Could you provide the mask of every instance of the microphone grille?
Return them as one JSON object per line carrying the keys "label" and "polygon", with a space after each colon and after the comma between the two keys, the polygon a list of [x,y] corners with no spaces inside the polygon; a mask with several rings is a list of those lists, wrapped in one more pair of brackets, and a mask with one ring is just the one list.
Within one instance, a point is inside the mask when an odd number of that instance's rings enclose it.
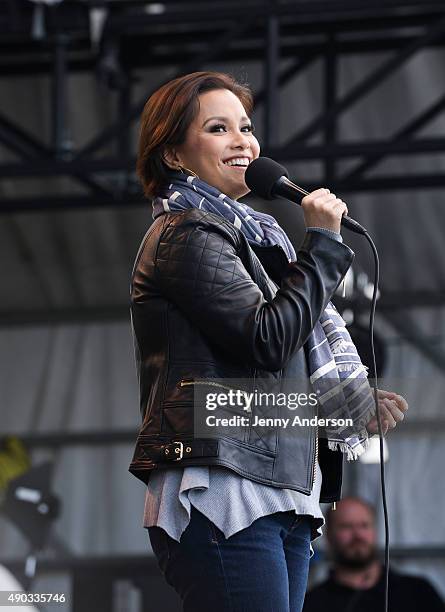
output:
{"label": "microphone grille", "polygon": [[250,163],[245,172],[245,180],[246,184],[253,193],[265,199],[273,199],[272,191],[274,186],[278,179],[285,175],[288,179],[288,173],[285,167],[273,160],[267,157],[259,157]]}

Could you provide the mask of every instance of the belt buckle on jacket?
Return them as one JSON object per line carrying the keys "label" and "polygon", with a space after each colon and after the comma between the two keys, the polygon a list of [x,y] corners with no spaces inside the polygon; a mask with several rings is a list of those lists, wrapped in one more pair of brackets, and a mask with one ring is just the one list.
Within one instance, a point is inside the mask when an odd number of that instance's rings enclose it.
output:
{"label": "belt buckle on jacket", "polygon": [[172,460],[177,461],[178,461],[182,459],[183,457],[184,446],[182,441],[173,441],[172,443],[176,445],[179,445],[179,447],[175,447],[174,452],[174,453],[180,455]]}

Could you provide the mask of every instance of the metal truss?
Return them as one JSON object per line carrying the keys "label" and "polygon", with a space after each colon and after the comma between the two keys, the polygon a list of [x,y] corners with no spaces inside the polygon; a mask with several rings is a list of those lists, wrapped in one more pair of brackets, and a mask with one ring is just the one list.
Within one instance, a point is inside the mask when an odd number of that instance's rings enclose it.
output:
{"label": "metal truss", "polygon": [[[237,63],[243,71],[244,62],[261,62],[264,84],[255,93],[255,108],[263,109],[262,153],[284,163],[321,159],[323,172],[316,183],[304,184],[309,191],[324,183],[339,193],[376,192],[386,190],[444,188],[445,173],[368,176],[369,171],[388,156],[401,157],[420,154],[439,154],[445,152],[445,137],[424,138],[417,135],[445,110],[445,92],[430,101],[428,107],[384,139],[342,143],[338,131],[338,121],[347,110],[373,92],[384,81],[424,49],[445,47],[445,5],[443,0],[333,0],[272,0],[213,0],[210,11],[208,1],[150,3],[146,0],[64,0],[56,6],[37,5],[27,0],[0,0],[0,79],[40,74],[52,76],[51,107],[53,120],[51,142],[43,142],[3,115],[0,101],[0,144],[17,157],[16,161],[0,164],[0,180],[21,181],[32,176],[42,179],[42,190],[35,196],[0,199],[0,212],[11,215],[25,211],[59,210],[146,204],[134,175],[135,159],[129,135],[148,97],[161,83],[151,83],[140,99],[133,101],[133,85],[143,70],[153,66],[174,69],[168,78],[205,68],[212,61]],[[119,100],[115,120],[80,149],[75,151],[67,142],[66,92],[69,75],[80,72],[95,74],[114,91]],[[323,61],[323,111],[283,143],[276,140],[279,103],[284,87],[318,61]],[[112,308],[102,309],[13,314],[4,312],[0,324],[90,321],[103,317],[114,320],[128,316],[127,309]],[[339,98],[338,91],[338,62],[341,57],[383,52],[381,64]],[[393,326],[398,324],[393,311],[411,306],[443,306],[444,295],[420,291],[410,296],[386,293],[379,302],[379,311]],[[45,193],[45,180],[67,175],[83,187],[76,195]],[[445,368],[445,357],[416,336],[415,327],[398,331],[414,337],[413,344],[441,368]],[[99,40],[91,37],[91,17],[99,8],[105,18]],[[340,174],[337,163],[347,159],[358,160],[353,168]],[[321,145],[307,143],[313,135],[321,135]]]}
{"label": "metal truss", "polygon": [[[129,129],[139,117],[146,99],[162,83],[152,83],[140,99],[132,103],[132,86],[139,70],[153,65],[174,67],[176,76],[200,69],[215,61],[261,61],[265,85],[255,93],[255,107],[263,107],[262,145],[264,154],[283,162],[302,160],[323,160],[323,174],[317,183],[305,185],[310,190],[324,183],[344,193],[385,190],[438,188],[445,186],[445,174],[395,175],[369,178],[366,172],[387,157],[445,152],[445,137],[416,138],[416,134],[444,111],[445,93],[415,118],[384,140],[343,143],[338,138],[337,123],[343,113],[373,90],[422,49],[445,46],[445,6],[442,0],[373,0],[372,5],[360,0],[247,1],[240,4],[231,0],[212,2],[211,12],[207,2],[164,2],[153,5],[145,1],[119,0],[102,1],[66,0],[54,6],[37,5],[26,0],[3,0],[0,4],[0,78],[40,73],[52,75],[52,143],[43,143],[0,113],[0,143],[18,157],[17,162],[0,164],[0,178],[14,180],[30,177],[48,178],[64,175],[74,178],[83,188],[83,193],[75,196],[45,194],[42,179],[42,192],[31,198],[11,198],[0,201],[0,211],[4,213],[37,210],[145,204],[134,176],[135,159],[129,139]],[[70,74],[79,71],[100,74],[117,93],[119,102],[116,119],[79,150],[74,150],[66,143],[66,87]],[[319,59],[324,60],[324,110],[284,143],[276,142],[279,100],[283,87]],[[380,51],[389,53],[379,66],[340,98],[337,94],[337,65],[340,57]],[[99,6],[106,18],[99,42],[90,40],[92,14]],[[340,175],[336,164],[344,159],[358,159],[356,167]],[[322,144],[307,144],[307,139],[322,133]],[[36,11],[40,11],[40,33],[36,35]],[[281,67],[281,59],[292,60],[286,68]],[[108,155],[100,155],[106,146]]]}
{"label": "metal truss", "polygon": [[[129,321],[129,306],[116,304],[107,306],[83,306],[80,311],[78,307],[68,308],[50,308],[37,312],[33,309],[29,310],[0,310],[0,328],[6,328],[30,326],[69,325],[73,324],[112,321]],[[397,313],[404,312],[412,308],[432,308],[443,306],[445,302],[445,294],[441,292],[436,292],[429,290],[416,290],[414,291],[385,291],[378,300],[378,312],[385,316],[389,316],[397,310]],[[358,315],[369,312],[370,303],[367,298],[354,297],[346,299],[336,295],[334,300],[338,308],[342,310],[350,308]],[[412,326],[408,325],[404,330],[400,329],[401,337],[407,340],[414,341],[419,337]]]}

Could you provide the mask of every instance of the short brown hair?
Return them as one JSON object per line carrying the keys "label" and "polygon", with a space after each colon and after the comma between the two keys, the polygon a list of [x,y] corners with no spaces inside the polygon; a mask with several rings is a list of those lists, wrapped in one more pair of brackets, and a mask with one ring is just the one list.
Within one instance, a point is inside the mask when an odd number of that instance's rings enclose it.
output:
{"label": "short brown hair", "polygon": [[217,89],[227,89],[234,93],[240,100],[249,116],[253,111],[253,98],[249,85],[240,83],[230,74],[208,71],[199,71],[176,78],[166,83],[151,95],[144,107],[141,118],[139,143],[136,167],[137,175],[142,184],[145,196],[151,198],[155,197],[164,184],[168,182],[168,168],[163,159],[163,154],[166,146],[178,145],[184,142],[188,128],[199,112],[198,94]]}

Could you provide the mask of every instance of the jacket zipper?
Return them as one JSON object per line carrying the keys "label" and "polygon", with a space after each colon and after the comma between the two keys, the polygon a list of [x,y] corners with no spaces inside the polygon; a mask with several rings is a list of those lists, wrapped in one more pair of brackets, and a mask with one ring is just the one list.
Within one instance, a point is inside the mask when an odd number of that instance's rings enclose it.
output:
{"label": "jacket zipper", "polygon": [[[233,391],[233,390],[237,391],[241,391],[241,393],[245,394],[246,392],[240,389],[235,389],[226,385],[221,384],[214,381],[196,381],[192,379],[188,380],[181,379],[178,383],[180,387],[191,385],[195,385],[214,386],[222,388]],[[252,409],[250,409],[246,411],[250,411]]]}
{"label": "jacket zipper", "polygon": [[316,409],[317,425],[316,424],[315,442],[315,452],[313,469],[311,490],[315,481],[316,468],[316,464],[318,459],[318,406]]}
{"label": "jacket zipper", "polygon": [[[312,481],[312,488],[315,481],[316,464],[318,459],[318,450],[319,446],[318,435],[318,403],[317,405],[316,411],[317,421],[316,430],[315,449],[315,453],[313,470]],[[336,511],[336,503],[335,500],[332,504],[332,510]]]}

